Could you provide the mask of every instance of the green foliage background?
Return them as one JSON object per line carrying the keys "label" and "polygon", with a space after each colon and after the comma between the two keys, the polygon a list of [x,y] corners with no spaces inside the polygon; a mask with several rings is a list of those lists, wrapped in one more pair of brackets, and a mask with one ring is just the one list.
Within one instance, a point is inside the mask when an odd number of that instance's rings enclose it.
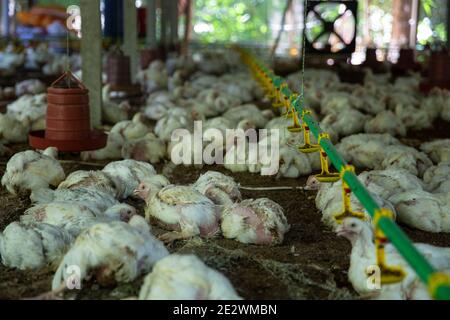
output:
{"label": "green foliage background", "polygon": [[212,32],[195,33],[195,38],[203,42],[233,42],[237,41],[244,42],[267,42],[269,31],[268,19],[269,13],[275,10],[282,11],[286,1],[247,0],[246,1],[238,0],[197,0],[195,3],[194,24],[201,21],[208,24],[213,28]]}
{"label": "green foliage background", "polygon": [[[193,25],[200,22],[208,24],[212,30],[211,32],[194,33],[194,39],[199,41],[208,43],[221,42],[241,42],[245,43],[249,42],[263,45],[271,43],[272,37],[269,20],[275,12],[282,12],[287,1],[277,0],[195,0],[195,8],[193,20]],[[449,3],[445,0],[421,0],[421,5],[419,23],[425,18],[430,18],[434,35],[428,41],[445,41],[447,37],[446,24],[446,7]],[[371,5],[379,8],[386,13],[392,12],[392,4],[394,0],[372,0]],[[363,4],[360,0],[359,10],[359,30],[362,31]]]}

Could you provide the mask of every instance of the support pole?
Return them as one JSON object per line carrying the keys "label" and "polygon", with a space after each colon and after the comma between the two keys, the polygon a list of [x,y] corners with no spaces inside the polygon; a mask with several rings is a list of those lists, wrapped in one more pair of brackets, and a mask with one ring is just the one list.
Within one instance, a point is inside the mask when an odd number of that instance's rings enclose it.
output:
{"label": "support pole", "polygon": [[447,3],[447,22],[446,20],[447,26],[447,50],[450,50],[450,4]]}
{"label": "support pole", "polygon": [[167,40],[168,20],[168,1],[161,1],[161,10],[160,29],[160,44],[164,47],[168,46],[167,45]]}
{"label": "support pole", "polygon": [[[413,49],[415,49],[417,40],[417,32],[419,16],[419,0],[413,0],[412,3],[412,12],[410,30],[410,34],[409,47]],[[449,8],[447,4],[447,13],[449,12]]]}
{"label": "support pole", "polygon": [[178,0],[170,0],[170,46],[175,46],[178,41]]}
{"label": "support pole", "polygon": [[124,32],[123,51],[126,55],[130,57],[130,69],[133,83],[138,70],[138,45],[137,22],[137,10],[134,1],[128,0],[124,2],[124,6],[123,10],[124,14]]}
{"label": "support pole", "polygon": [[9,36],[9,16],[8,12],[9,8],[9,0],[1,0],[0,11],[1,11],[0,16],[1,22],[0,24],[1,36],[5,37]]}
{"label": "support pole", "polygon": [[84,85],[89,89],[90,109],[90,118],[92,127],[98,127],[101,123],[102,97],[102,44],[101,27],[100,4],[100,0],[80,0],[80,4],[82,24],[81,52],[82,60],[82,75]]}
{"label": "support pole", "polygon": [[409,46],[410,42],[411,28],[410,21],[412,17],[413,0],[400,0],[396,1],[393,1],[393,17],[392,34],[391,45],[394,49],[398,49],[404,47]]}
{"label": "support pole", "polygon": [[156,0],[147,0],[147,5],[146,24],[147,28],[146,33],[146,38],[147,46],[152,49],[154,49],[157,47],[156,26]]}
{"label": "support pole", "polygon": [[188,47],[191,34],[191,26],[192,8],[192,4],[191,0],[186,0],[185,10],[185,26],[183,44],[182,49],[182,53],[186,55],[188,52]]}

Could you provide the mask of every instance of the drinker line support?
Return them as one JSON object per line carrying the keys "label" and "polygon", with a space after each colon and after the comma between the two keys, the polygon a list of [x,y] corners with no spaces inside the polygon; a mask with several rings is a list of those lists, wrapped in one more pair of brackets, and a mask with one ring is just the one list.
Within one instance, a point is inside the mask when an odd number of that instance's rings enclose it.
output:
{"label": "drinker line support", "polygon": [[[381,208],[355,175],[354,170],[350,170],[345,160],[340,156],[327,135],[323,135],[324,133],[318,124],[313,118],[310,111],[304,107],[304,99],[302,95],[296,96],[291,92],[284,81],[261,63],[250,53],[240,48],[236,48],[245,64],[249,67],[256,79],[260,84],[269,99],[276,99],[278,103],[285,100],[290,104],[290,108],[286,108],[286,112],[293,111],[294,125],[300,123],[297,115],[301,115],[301,129],[293,132],[303,131],[305,145],[298,149],[303,152],[314,152],[319,151],[324,154],[338,171],[344,185],[350,189],[372,218],[378,240],[376,240],[377,262],[382,273],[381,278],[383,284],[394,283],[401,281],[405,275],[403,270],[395,266],[386,266],[384,254],[384,244],[387,239],[392,243],[418,276],[427,286],[431,296],[436,299],[445,300],[450,300],[450,277],[443,273],[437,272],[419,251],[415,247],[408,237],[392,219],[392,212],[385,208]],[[318,139],[318,145],[313,145],[310,141],[310,132]],[[281,96],[276,96],[279,90]],[[344,206],[344,210],[349,208]]]}

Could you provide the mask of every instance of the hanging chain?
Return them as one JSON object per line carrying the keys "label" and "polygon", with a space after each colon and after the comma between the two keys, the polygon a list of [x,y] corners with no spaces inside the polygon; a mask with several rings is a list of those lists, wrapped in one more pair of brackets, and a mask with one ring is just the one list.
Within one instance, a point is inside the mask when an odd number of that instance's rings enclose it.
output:
{"label": "hanging chain", "polygon": [[[69,43],[69,34],[70,30],[68,29],[67,28],[66,37],[66,70],[64,71],[69,72],[70,70],[70,56],[69,52],[70,48]],[[70,89],[71,85],[71,76],[69,76],[67,81],[69,82],[67,84]]]}

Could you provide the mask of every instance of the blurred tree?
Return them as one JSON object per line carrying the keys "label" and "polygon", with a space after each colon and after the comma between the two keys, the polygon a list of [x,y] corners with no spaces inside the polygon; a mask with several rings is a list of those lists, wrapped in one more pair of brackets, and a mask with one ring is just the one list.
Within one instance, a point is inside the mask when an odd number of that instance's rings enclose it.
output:
{"label": "blurred tree", "polygon": [[286,4],[281,1],[251,0],[196,0],[192,26],[194,39],[209,43],[214,42],[249,42],[264,43],[268,41],[270,25],[269,24],[270,18],[274,12],[281,12]]}
{"label": "blurred tree", "polygon": [[421,0],[422,8],[419,20],[418,31],[418,43],[422,45],[429,44],[436,45],[440,45],[444,43],[447,39],[447,29],[446,25],[447,17],[447,11],[448,1],[444,0]]}

